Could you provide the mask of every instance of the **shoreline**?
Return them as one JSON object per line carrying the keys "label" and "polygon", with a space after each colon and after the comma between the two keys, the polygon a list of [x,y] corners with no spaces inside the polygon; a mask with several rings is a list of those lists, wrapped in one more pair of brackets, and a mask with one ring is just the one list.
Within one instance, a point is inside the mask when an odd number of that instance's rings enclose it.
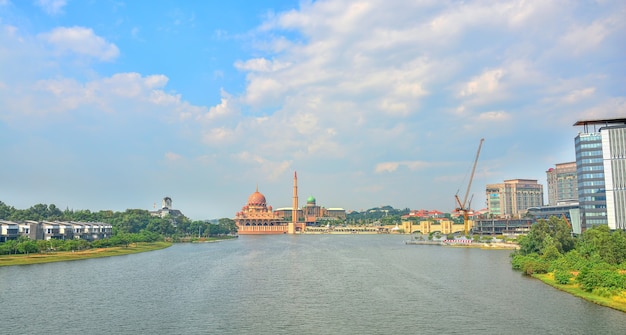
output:
{"label": "shoreline", "polygon": [[37,264],[71,261],[96,258],[120,256],[163,249],[171,246],[174,243],[168,242],[141,242],[134,243],[128,247],[121,246],[104,248],[95,248],[76,251],[62,251],[47,253],[40,253],[4,255],[0,256],[0,267],[9,266]]}
{"label": "shoreline", "polygon": [[145,242],[131,243],[128,247],[120,246],[101,248],[93,248],[76,251],[56,251],[48,253],[14,254],[4,255],[0,255],[0,267],[9,266],[22,265],[39,264],[97,258],[127,255],[158,250],[164,249],[171,246],[176,243],[213,243],[237,238],[237,236],[229,236],[227,237],[215,237],[195,239],[174,242],[170,240],[155,242]]}
{"label": "shoreline", "polygon": [[410,240],[405,242],[405,244],[410,245],[429,245],[449,247],[462,248],[478,248],[488,250],[515,250],[519,249],[519,245],[514,243],[508,243],[496,242],[488,243],[484,242],[464,243],[459,243],[439,241],[424,241]]}
{"label": "shoreline", "polygon": [[544,274],[533,274],[532,277],[539,280],[548,285],[554,288],[589,302],[599,305],[617,310],[626,313],[626,290],[617,295],[609,297],[605,297],[594,294],[591,292],[587,292],[581,289],[578,284],[572,283],[563,285],[555,282],[553,273],[548,273]]}

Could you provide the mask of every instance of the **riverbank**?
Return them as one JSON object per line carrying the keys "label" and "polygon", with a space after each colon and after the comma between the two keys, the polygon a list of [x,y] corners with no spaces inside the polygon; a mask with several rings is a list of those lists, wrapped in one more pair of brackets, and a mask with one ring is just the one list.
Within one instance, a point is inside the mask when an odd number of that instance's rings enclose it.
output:
{"label": "riverbank", "polygon": [[500,250],[504,249],[509,250],[515,250],[519,249],[519,245],[515,243],[495,242],[485,243],[487,242],[475,242],[471,243],[465,242],[443,241],[434,241],[410,240],[405,242],[405,244],[412,245],[434,245],[452,247],[469,248],[492,249],[496,249]]}
{"label": "riverbank", "polygon": [[209,237],[200,237],[202,238],[194,237],[186,237],[178,238],[174,240],[168,239],[167,241],[173,242],[176,243],[208,243],[221,241],[226,240],[234,239],[238,238],[238,235],[227,235],[229,236]]}
{"label": "riverbank", "polygon": [[582,290],[578,284],[564,284],[566,285],[558,284],[554,279],[554,273],[548,273],[546,274],[532,274],[533,277],[555,288],[596,304],[624,312],[626,312],[626,291],[622,291],[620,294],[608,297],[601,296]]}
{"label": "riverbank", "polygon": [[38,253],[9,255],[4,255],[0,256],[0,266],[7,266],[35,264],[76,260],[116,256],[139,253],[167,248],[173,244],[170,242],[141,242],[132,244],[127,247],[121,247],[95,248],[77,251],[52,252],[42,254]]}

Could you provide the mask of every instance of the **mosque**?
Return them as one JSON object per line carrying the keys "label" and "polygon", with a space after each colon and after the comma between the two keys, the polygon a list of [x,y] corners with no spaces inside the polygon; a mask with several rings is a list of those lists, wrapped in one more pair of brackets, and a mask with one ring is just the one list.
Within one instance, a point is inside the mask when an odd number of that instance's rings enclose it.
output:
{"label": "mosque", "polygon": [[341,208],[331,208],[327,209],[316,205],[316,200],[312,196],[307,199],[307,205],[298,210],[297,173],[294,173],[293,193],[292,208],[282,208],[274,211],[272,206],[267,206],[266,198],[263,194],[259,192],[257,187],[256,191],[249,196],[247,204],[242,207],[241,211],[237,212],[235,216],[235,222],[238,228],[238,234],[242,235],[287,234],[305,233],[307,225],[311,226],[319,224],[320,219],[345,220],[346,216],[345,210]]}

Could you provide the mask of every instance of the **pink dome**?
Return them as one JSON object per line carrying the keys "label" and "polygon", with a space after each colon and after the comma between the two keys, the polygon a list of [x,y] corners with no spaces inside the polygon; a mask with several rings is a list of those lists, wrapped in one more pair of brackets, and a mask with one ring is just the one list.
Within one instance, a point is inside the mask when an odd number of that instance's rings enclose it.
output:
{"label": "pink dome", "polygon": [[248,197],[248,205],[251,206],[265,206],[266,204],[266,199],[264,195],[259,192],[258,191],[258,190]]}

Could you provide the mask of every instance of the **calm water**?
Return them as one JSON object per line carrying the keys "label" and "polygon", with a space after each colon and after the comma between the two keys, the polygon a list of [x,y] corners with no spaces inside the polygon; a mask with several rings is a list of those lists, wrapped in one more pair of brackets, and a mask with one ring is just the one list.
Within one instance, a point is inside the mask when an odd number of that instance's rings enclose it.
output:
{"label": "calm water", "polygon": [[626,334],[626,314],[586,302],[512,271],[507,251],[403,245],[404,235],[316,235],[282,236],[243,236],[236,240],[217,243],[175,245],[167,249],[141,254],[70,262],[0,268],[0,302],[3,323],[0,333],[17,334]]}

